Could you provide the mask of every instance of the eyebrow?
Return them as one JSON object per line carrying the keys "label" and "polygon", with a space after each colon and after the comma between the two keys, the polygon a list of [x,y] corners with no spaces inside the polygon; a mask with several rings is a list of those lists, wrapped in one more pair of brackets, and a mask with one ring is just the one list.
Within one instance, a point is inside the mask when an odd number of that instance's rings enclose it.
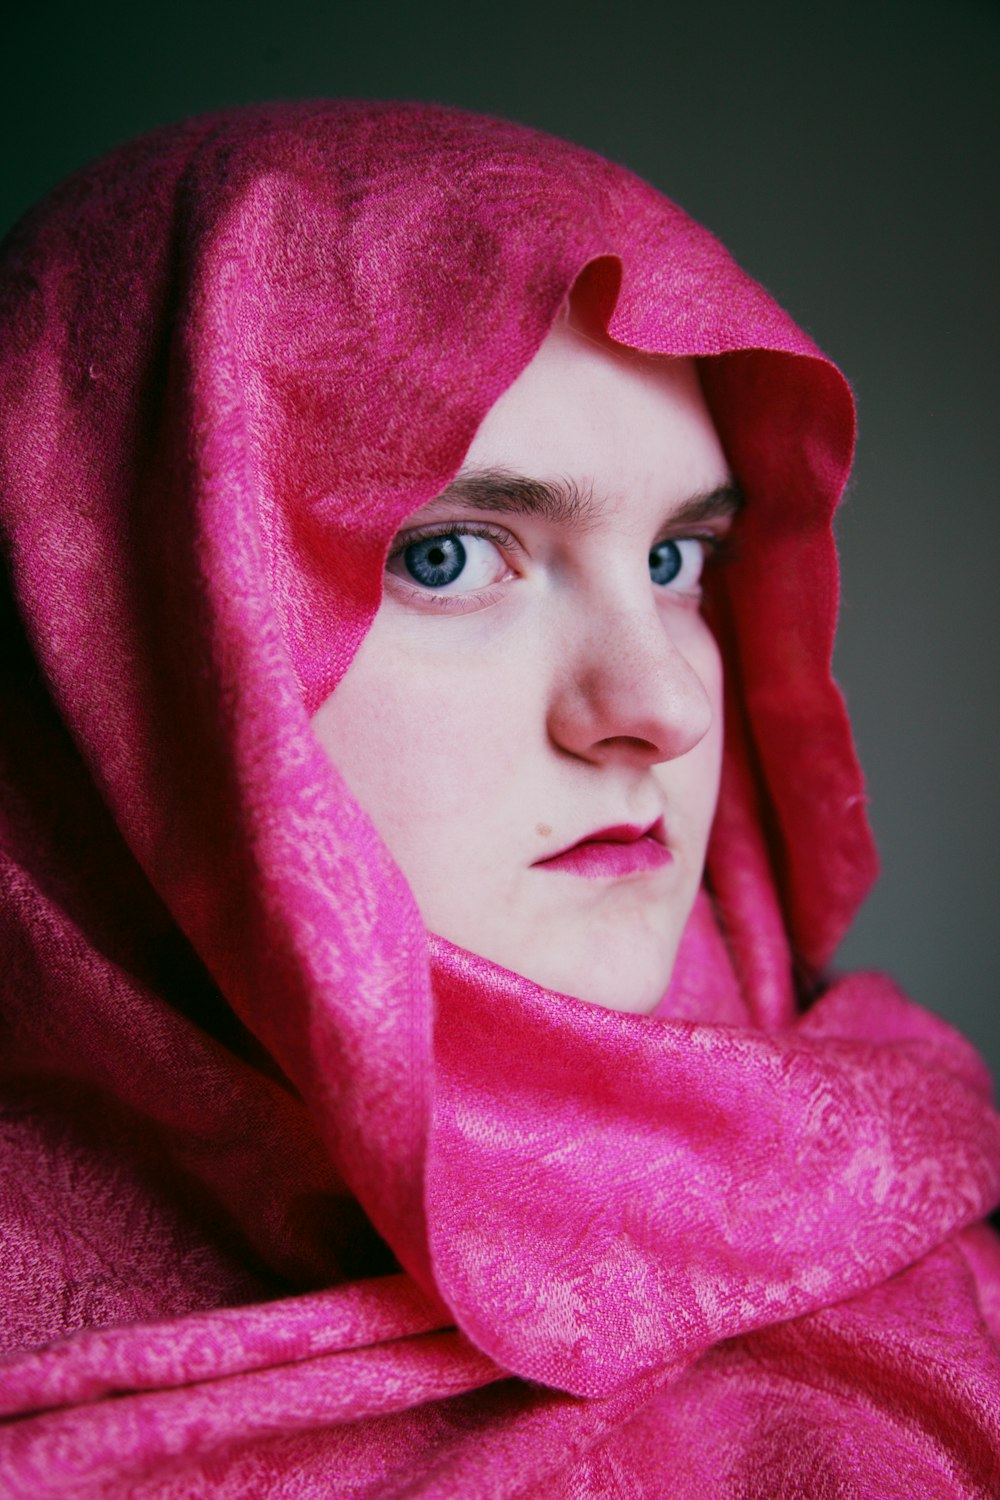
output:
{"label": "eyebrow", "polygon": [[[587,530],[599,514],[600,504],[590,487],[582,488],[572,479],[539,480],[509,470],[492,468],[463,470],[430,504],[460,502],[474,510],[532,516],[551,524]],[[733,517],[743,508],[743,496],[735,482],[729,481],[709,491],[693,495],[679,505],[669,517],[671,527],[693,525]]]}

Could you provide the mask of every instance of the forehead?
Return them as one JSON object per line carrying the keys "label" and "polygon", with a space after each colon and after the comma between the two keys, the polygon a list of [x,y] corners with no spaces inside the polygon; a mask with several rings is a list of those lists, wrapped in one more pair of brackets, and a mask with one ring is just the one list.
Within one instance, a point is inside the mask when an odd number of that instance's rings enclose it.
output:
{"label": "forehead", "polygon": [[473,439],[459,478],[485,470],[508,469],[543,480],[558,481],[601,506],[627,506],[630,499],[675,503],[726,484],[730,472],[692,361],[640,354],[584,332],[565,319],[551,331],[532,361],[490,409]]}

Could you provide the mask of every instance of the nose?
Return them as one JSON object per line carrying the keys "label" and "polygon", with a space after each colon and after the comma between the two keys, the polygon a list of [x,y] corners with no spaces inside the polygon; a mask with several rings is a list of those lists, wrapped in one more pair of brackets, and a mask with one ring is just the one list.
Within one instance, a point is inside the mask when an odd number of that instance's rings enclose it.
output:
{"label": "nose", "polygon": [[678,758],[695,747],[708,732],[715,718],[711,688],[721,671],[718,649],[703,619],[682,617],[678,633],[688,654],[675,640],[661,613],[654,607],[649,610],[592,611],[565,633],[559,657],[563,666],[553,683],[548,715],[550,740],[560,749],[594,764],[617,762],[641,767]]}

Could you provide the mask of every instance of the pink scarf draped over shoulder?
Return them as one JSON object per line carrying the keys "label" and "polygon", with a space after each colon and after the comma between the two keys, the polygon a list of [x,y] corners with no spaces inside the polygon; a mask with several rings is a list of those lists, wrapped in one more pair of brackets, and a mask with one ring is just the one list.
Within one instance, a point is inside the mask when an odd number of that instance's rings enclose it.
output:
{"label": "pink scarf draped over shoulder", "polygon": [[[838,589],[830,522],[851,462],[853,405],[840,374],[709,234],[628,171],[528,129],[432,106],[315,103],[237,112],[179,126],[128,146],[66,184],[11,234],[0,267],[0,526],[6,562],[0,713],[0,1079],[0,1494],[13,1497],[602,1497],[983,1496],[1000,1493],[1000,1252],[983,1220],[1000,1198],[1000,1128],[981,1061],[959,1036],[874,974],[825,981],[824,968],[875,872],[860,775],[830,662]],[[654,1018],[611,1012],[551,993],[426,934],[405,881],[311,734],[310,715],[347,669],[377,609],[385,548],[404,518],[453,478],[482,417],[533,356],[573,286],[585,294],[615,340],[646,352],[697,357],[713,417],[746,499],[737,562],[717,575],[712,605],[727,669],[727,745],[708,869],[668,993]]]}

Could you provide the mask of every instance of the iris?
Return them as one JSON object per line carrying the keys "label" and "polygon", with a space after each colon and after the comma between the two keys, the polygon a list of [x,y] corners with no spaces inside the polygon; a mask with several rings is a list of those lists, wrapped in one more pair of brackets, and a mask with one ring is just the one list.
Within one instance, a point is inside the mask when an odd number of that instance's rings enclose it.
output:
{"label": "iris", "polygon": [[412,542],[404,549],[403,558],[407,570],[418,583],[428,588],[442,588],[455,581],[460,575],[466,563],[466,551],[457,534],[425,538]]}
{"label": "iris", "polygon": [[675,541],[665,540],[657,544],[650,550],[649,557],[650,576],[655,584],[667,584],[673,581],[680,571],[682,564],[682,556],[680,548]]}

